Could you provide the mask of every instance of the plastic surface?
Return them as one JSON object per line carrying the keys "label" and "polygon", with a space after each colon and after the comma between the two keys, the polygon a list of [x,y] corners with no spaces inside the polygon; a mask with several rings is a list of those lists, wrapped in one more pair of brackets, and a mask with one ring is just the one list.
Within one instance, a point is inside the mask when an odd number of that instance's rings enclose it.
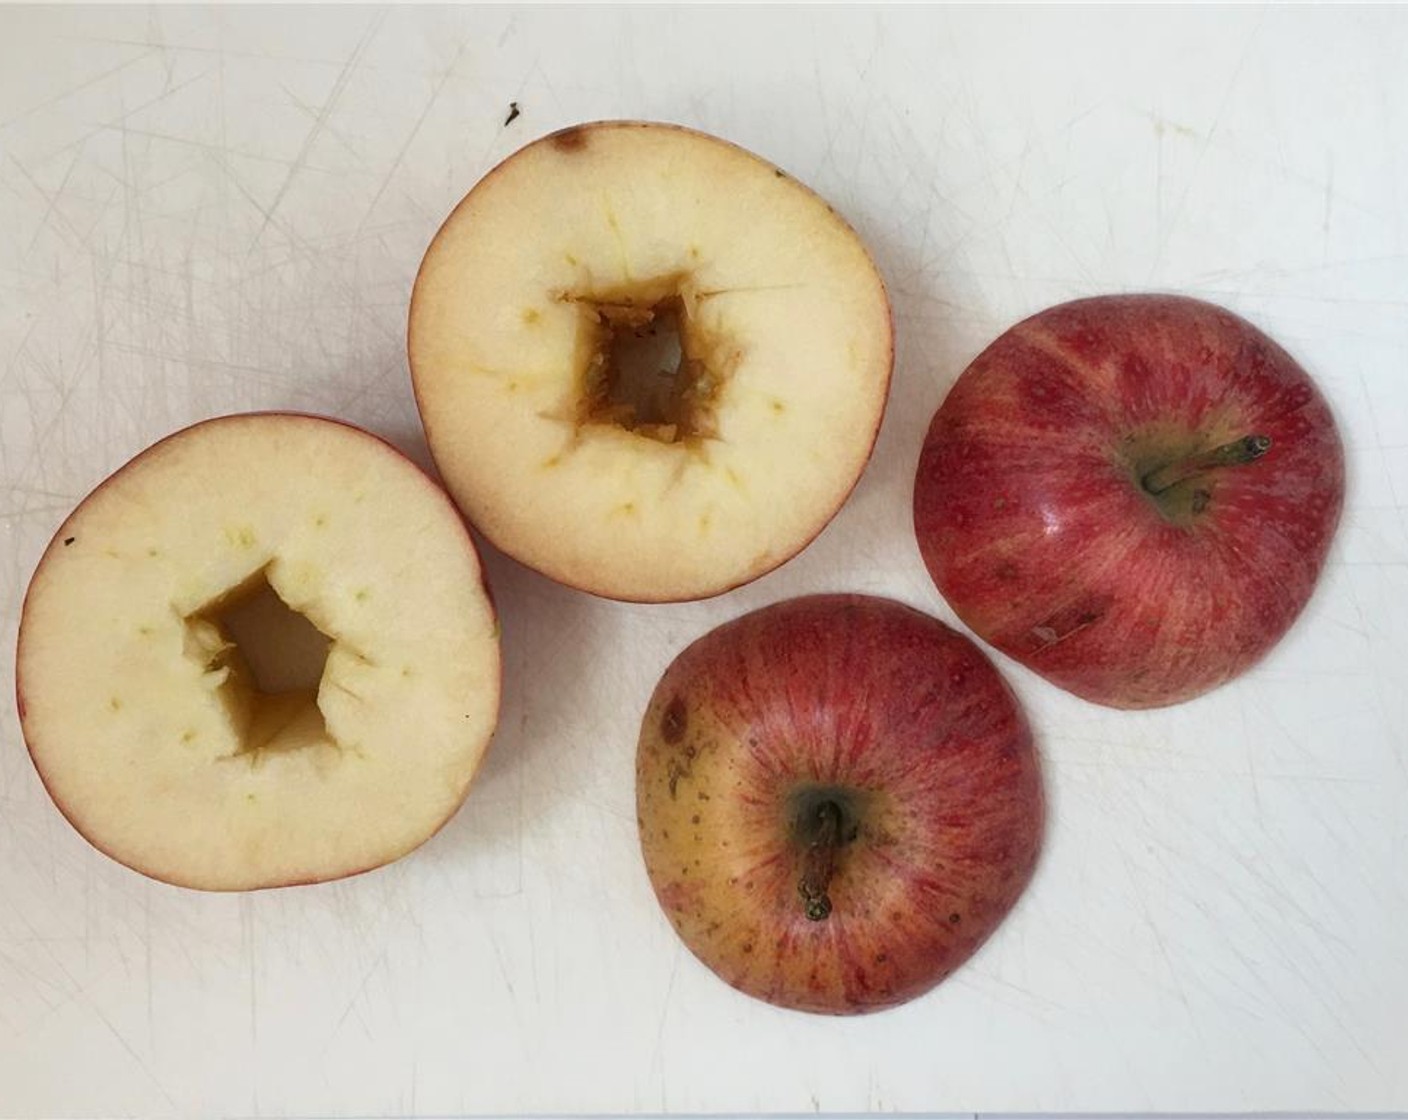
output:
{"label": "plastic surface", "polygon": [[[404,361],[406,303],[420,256],[438,224],[481,173],[530,138],[584,119],[630,116],[675,120],[726,136],[786,168],[837,206],[873,248],[894,300],[899,349],[890,409],[868,472],[831,527],[793,563],[718,600],[677,606],[616,605],[556,586],[492,553],[486,559],[504,628],[506,688],[502,729],[464,809],[429,845],[397,865],[338,884],[243,896],[202,896],[146,881],[92,851],[49,804],[20,742],[8,686],[0,704],[0,1115],[385,1114],[584,1112],[1408,1109],[1408,447],[1408,10],[1273,8],[931,10],[5,9],[0,21],[0,678],[9,679],[20,596],[50,532],[86,489],[144,445],[200,417],[255,407],[324,411],[369,427],[426,461]],[[1081,703],[999,657],[1039,736],[1052,810],[1044,857],[1030,891],[992,942],[937,991],[898,1010],[847,1022],[783,1012],[736,994],[692,959],[658,911],[638,852],[632,779],[638,717],[673,654],[717,622],[795,593],[841,590],[888,594],[954,622],[923,570],[909,523],[912,476],[928,419],[964,365],[1009,324],[1050,303],[1107,290],[1175,289],[1224,303],[1280,340],[1320,382],[1342,426],[1350,473],[1346,512],[1325,576],[1306,613],[1271,657],[1235,685],[1171,710],[1127,715]]]}

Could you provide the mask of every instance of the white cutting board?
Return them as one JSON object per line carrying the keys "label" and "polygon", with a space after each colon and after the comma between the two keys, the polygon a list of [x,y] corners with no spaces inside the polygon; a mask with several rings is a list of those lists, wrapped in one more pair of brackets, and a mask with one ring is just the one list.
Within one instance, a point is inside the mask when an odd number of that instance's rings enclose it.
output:
{"label": "white cutting board", "polygon": [[[705,604],[628,607],[563,589],[491,552],[486,558],[503,618],[509,688],[491,762],[452,825],[400,864],[342,883],[237,897],[198,895],[145,881],[90,850],[48,803],[22,748],[7,685],[0,720],[0,1114],[382,1114],[534,1111],[1408,1109],[1408,9],[1274,8],[1164,10],[181,10],[0,10],[0,678],[9,679],[19,597],[48,535],[83,492],[146,444],[196,418],[257,407],[324,411],[371,427],[426,462],[402,353],[407,294],[422,251],[442,217],[486,169],[528,139],[581,119],[626,116],[683,121],[753,148],[822,192],[871,244],[894,297],[899,346],[894,395],[873,462],[848,506],[803,556],[755,584]],[[735,994],[693,960],[658,913],[637,852],[632,773],[637,716],[672,654],[715,623],[788,595],[827,588],[887,593],[953,620],[923,572],[909,524],[911,477],[927,420],[966,361],[1018,317],[1078,294],[1169,288],[1220,300],[1271,331],[1315,373],[1334,406],[1349,449],[1349,502],[1328,570],[1307,614],[1268,660],[1235,685],[1174,710],[1127,716],[1076,701],[1003,660],[1040,734],[1053,812],[1040,874],[1017,911],[983,951],[940,989],[900,1010],[848,1022],[785,1013]]]}

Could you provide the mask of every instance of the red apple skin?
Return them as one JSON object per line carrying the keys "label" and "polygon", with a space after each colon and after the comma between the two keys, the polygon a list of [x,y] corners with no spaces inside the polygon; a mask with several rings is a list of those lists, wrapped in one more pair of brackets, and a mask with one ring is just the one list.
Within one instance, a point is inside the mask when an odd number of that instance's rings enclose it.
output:
{"label": "red apple skin", "polygon": [[[762,1000],[797,1010],[838,1014],[873,1011],[908,1001],[937,985],[981,945],[1018,900],[1036,865],[1045,818],[1041,776],[1030,730],[1011,692],[976,645],[929,616],[892,601],[857,595],[821,595],[782,602],[729,622],[696,641],[675,660],[657,686],[643,721],[637,756],[638,817],[645,865],[661,907],[693,953],[728,984]],[[798,834],[798,808],[822,796],[842,804],[849,841],[840,847],[828,889],[831,911],[823,920],[809,919],[799,889],[807,854]]]}
{"label": "red apple skin", "polygon": [[[1016,325],[988,347],[959,378],[931,423],[919,462],[914,493],[914,520],[919,546],[933,581],[956,612],[981,638],[1064,689],[1097,703],[1131,709],[1164,706],[1197,697],[1246,671],[1283,636],[1312,594],[1339,519],[1344,491],[1343,451],[1331,411],[1310,377],[1280,346],[1240,317],[1207,302],[1167,295],[1100,296],[1052,307]],[[1270,447],[1256,460],[1206,471],[1154,495],[1141,483],[1153,470],[1247,436],[1267,436]]]}

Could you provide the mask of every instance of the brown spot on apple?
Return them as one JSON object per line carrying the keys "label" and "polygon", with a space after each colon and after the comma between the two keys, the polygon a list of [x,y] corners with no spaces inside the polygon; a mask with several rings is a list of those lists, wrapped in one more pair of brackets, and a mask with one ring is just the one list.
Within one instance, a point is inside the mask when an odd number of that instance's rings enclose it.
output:
{"label": "brown spot on apple", "polygon": [[1107,594],[1090,596],[1059,611],[1031,629],[1031,635],[1035,640],[1031,652],[1039,652],[1062,642],[1100,620],[1110,608],[1114,597]]}
{"label": "brown spot on apple", "polygon": [[75,542],[76,538],[71,536],[64,539],[63,544],[65,548],[71,545]]}
{"label": "brown spot on apple", "polygon": [[561,152],[570,153],[580,152],[587,146],[588,138],[586,130],[580,126],[574,126],[559,131],[549,136],[549,141],[553,148]]}
{"label": "brown spot on apple", "polygon": [[662,887],[659,892],[660,900],[665,909],[676,914],[684,913],[695,906],[698,900],[699,888],[697,884],[684,884],[677,882],[671,882]]}
{"label": "brown spot on apple", "polygon": [[667,706],[662,718],[661,733],[665,742],[672,744],[680,742],[686,733],[688,719],[686,706],[681,696],[675,696]]}

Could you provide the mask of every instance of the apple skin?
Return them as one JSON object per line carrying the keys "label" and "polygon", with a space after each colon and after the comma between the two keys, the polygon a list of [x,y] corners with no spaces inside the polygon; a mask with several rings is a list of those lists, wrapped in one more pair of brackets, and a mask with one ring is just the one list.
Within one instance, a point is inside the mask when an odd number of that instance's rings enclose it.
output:
{"label": "apple skin", "polygon": [[[833,1014],[868,1012],[900,1004],[934,987],[973,953],[1003,920],[1032,876],[1041,842],[1045,809],[1039,763],[1028,725],[1009,688],[976,645],[931,617],[890,600],[836,593],[783,601],[726,623],[689,646],[664,673],[643,718],[637,757],[638,818],[645,865],[661,907],[694,955],[739,991],[786,1008]],[[801,884],[808,871],[815,813],[825,801],[837,806],[839,822],[825,918],[809,918]]]}
{"label": "apple skin", "polygon": [[[1330,409],[1310,377],[1281,347],[1245,320],[1218,306],[1182,296],[1147,294],[1101,296],[1052,307],[1011,328],[978,356],[957,381],[932,420],[917,469],[913,517],[920,550],[937,587],[962,620],[985,641],[1057,685],[1090,701],[1129,710],[1190,700],[1236,677],[1267,653],[1300,614],[1317,582],[1341,512],[1344,487],[1343,450]],[[1178,479],[1176,462],[1250,437],[1270,441],[1258,459],[1202,471],[1152,493],[1144,481]]]}

